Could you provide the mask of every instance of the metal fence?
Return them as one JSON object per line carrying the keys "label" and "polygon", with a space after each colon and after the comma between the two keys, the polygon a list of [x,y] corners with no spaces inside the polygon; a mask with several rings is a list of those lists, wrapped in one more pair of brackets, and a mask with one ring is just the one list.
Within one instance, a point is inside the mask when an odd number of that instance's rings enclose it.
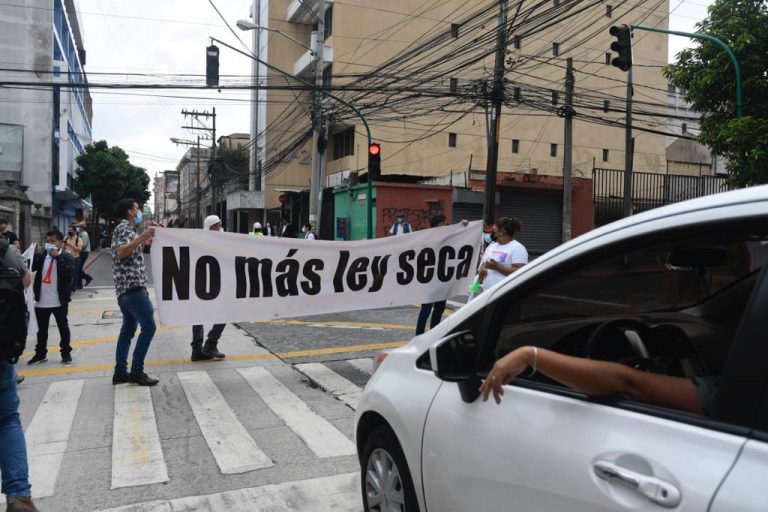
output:
{"label": "metal fence", "polygon": [[[634,172],[632,178],[632,197],[633,213],[637,213],[668,204],[717,193],[729,190],[724,176],[695,176],[641,172]],[[624,170],[593,168],[593,187],[594,221],[596,227],[615,221],[623,217]]]}

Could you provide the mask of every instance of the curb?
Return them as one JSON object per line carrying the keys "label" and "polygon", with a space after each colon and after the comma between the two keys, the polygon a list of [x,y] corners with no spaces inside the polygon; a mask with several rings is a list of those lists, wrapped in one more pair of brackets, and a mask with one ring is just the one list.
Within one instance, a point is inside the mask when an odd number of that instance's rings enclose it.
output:
{"label": "curb", "polygon": [[107,252],[106,249],[98,249],[95,251],[93,251],[83,267],[85,269],[89,269],[103,254]]}

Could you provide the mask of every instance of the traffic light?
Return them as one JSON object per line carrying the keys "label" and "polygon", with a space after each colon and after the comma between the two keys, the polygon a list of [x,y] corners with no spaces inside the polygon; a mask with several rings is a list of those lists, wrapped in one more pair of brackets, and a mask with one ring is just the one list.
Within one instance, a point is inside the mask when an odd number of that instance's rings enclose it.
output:
{"label": "traffic light", "polygon": [[610,35],[616,37],[616,41],[611,44],[610,49],[619,55],[611,60],[612,65],[626,72],[632,67],[632,36],[631,29],[627,24],[612,26],[609,31]]}
{"label": "traffic light", "polygon": [[212,44],[206,49],[206,82],[207,86],[219,86],[219,48]]}
{"label": "traffic light", "polygon": [[371,178],[378,178],[381,174],[381,148],[380,144],[376,143],[370,143],[368,150],[368,168],[369,174]]}

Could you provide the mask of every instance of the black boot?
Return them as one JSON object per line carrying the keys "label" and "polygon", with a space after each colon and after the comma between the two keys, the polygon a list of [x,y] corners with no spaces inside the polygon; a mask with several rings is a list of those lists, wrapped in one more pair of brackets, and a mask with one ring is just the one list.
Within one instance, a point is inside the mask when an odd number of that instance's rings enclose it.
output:
{"label": "black boot", "polygon": [[191,361],[196,362],[194,361],[213,360],[214,356],[208,354],[202,350],[201,343],[196,343],[192,342],[192,348]]}
{"label": "black boot", "polygon": [[202,350],[202,353],[213,358],[220,359],[225,359],[225,354],[218,351],[217,346],[218,342],[209,340],[207,340]]}

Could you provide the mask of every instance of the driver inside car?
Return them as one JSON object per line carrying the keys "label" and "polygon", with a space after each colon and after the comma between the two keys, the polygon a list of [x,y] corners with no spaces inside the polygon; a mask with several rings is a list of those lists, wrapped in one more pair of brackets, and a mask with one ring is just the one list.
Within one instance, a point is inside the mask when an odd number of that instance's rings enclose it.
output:
{"label": "driver inside car", "polygon": [[598,397],[621,396],[638,402],[665,407],[700,415],[708,415],[711,411],[716,385],[716,378],[700,377],[687,378],[650,373],[617,363],[565,355],[535,346],[524,346],[510,352],[496,361],[480,388],[484,402],[492,393],[498,405],[504,392],[503,386],[522,373],[526,368],[530,368],[530,376],[540,373],[552,379],[588,395]]}

